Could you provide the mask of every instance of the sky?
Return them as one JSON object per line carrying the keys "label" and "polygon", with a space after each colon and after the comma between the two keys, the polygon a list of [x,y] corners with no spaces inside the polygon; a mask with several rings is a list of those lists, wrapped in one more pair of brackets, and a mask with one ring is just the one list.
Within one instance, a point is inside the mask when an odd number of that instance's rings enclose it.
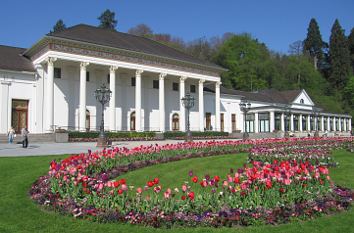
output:
{"label": "sky", "polygon": [[167,33],[181,38],[188,42],[203,37],[208,38],[222,35],[226,32],[241,33],[249,33],[260,41],[264,43],[272,50],[283,53],[287,53],[290,44],[298,40],[302,40],[306,37],[307,29],[310,19],[314,17],[317,21],[324,41],[328,41],[333,23],[337,17],[347,36],[354,25],[354,0],[298,0],[294,1],[286,0],[196,0],[100,0],[62,0],[58,1],[30,0],[0,0],[0,44],[5,45],[28,48],[50,31],[58,19],[62,19],[67,27],[82,23],[93,25],[98,25],[97,17],[105,10],[109,9],[115,12],[118,21],[117,30],[124,32],[141,23],[149,25],[155,33]]}

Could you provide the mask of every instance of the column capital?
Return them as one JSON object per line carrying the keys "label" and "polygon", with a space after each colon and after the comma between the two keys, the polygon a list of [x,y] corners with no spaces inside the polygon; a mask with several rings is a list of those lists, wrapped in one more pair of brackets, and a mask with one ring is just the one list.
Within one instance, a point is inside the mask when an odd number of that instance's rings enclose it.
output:
{"label": "column capital", "polygon": [[180,78],[180,82],[186,82],[184,81],[188,78],[185,76],[181,76]]}
{"label": "column capital", "polygon": [[199,84],[203,84],[205,81],[205,79],[199,79]]}
{"label": "column capital", "polygon": [[46,61],[48,64],[49,65],[53,66],[55,61],[58,59],[54,57],[48,57],[46,60]]}
{"label": "column capital", "polygon": [[91,63],[85,62],[81,62],[80,64],[80,68],[85,68]]}
{"label": "column capital", "polygon": [[140,76],[144,71],[145,70],[136,70],[136,76]]}
{"label": "column capital", "polygon": [[160,73],[159,75],[159,79],[162,80],[168,75],[165,73]]}
{"label": "column capital", "polygon": [[223,83],[220,81],[218,81],[215,83],[216,87],[221,87],[219,86]]}
{"label": "column capital", "polygon": [[109,68],[110,72],[115,72],[118,68],[118,66],[110,66]]}

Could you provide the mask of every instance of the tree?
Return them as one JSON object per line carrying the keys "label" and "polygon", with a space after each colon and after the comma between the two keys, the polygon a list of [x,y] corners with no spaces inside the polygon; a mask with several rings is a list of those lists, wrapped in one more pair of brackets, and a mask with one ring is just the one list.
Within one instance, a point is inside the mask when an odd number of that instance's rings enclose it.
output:
{"label": "tree", "polygon": [[98,19],[100,22],[99,27],[107,29],[115,29],[117,24],[117,20],[115,20],[115,14],[114,12],[107,9],[98,17]]}
{"label": "tree", "polygon": [[346,84],[348,80],[350,71],[350,56],[347,39],[344,33],[344,31],[339,23],[338,19],[336,19],[331,30],[329,49],[331,71],[329,79],[332,85],[338,89],[342,89]]}
{"label": "tree", "polygon": [[351,32],[348,38],[348,44],[350,53],[351,61],[351,65],[353,75],[354,73],[354,27],[353,29],[352,27]]}
{"label": "tree", "polygon": [[152,35],[153,33],[152,29],[150,27],[145,24],[140,24],[134,27],[129,29],[128,32],[130,34],[140,36]]}
{"label": "tree", "polygon": [[289,53],[292,55],[299,56],[303,54],[303,41],[299,40],[297,41],[296,41],[289,45]]}
{"label": "tree", "polygon": [[318,65],[318,61],[320,61],[323,57],[323,50],[322,52],[323,47],[323,43],[322,38],[319,27],[316,20],[313,17],[310,21],[307,31],[307,36],[305,40],[304,41],[304,52],[309,54],[310,56],[313,60],[315,69],[317,69]]}
{"label": "tree", "polygon": [[49,32],[52,33],[60,32],[66,29],[66,25],[64,23],[62,19],[59,19],[53,27],[53,30]]}

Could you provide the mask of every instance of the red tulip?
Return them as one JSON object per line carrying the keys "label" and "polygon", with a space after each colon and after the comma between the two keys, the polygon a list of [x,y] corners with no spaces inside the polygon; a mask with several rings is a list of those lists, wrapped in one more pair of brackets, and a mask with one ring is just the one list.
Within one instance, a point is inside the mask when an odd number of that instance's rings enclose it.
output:
{"label": "red tulip", "polygon": [[120,195],[123,194],[123,190],[120,189],[116,192]]}
{"label": "red tulip", "polygon": [[154,178],[153,183],[154,181],[155,186],[157,184],[159,184],[159,178]]}
{"label": "red tulip", "polygon": [[148,181],[148,184],[147,182],[148,187],[152,187],[154,184],[154,182],[152,181]]}
{"label": "red tulip", "polygon": [[186,200],[186,196],[183,195],[181,198],[182,200]]}
{"label": "red tulip", "polygon": [[198,177],[196,176],[195,175],[192,179],[193,182],[196,183],[198,182]]}
{"label": "red tulip", "polygon": [[189,194],[188,192],[188,198],[189,196],[190,200],[194,200],[194,196],[195,196],[194,192],[190,192]]}

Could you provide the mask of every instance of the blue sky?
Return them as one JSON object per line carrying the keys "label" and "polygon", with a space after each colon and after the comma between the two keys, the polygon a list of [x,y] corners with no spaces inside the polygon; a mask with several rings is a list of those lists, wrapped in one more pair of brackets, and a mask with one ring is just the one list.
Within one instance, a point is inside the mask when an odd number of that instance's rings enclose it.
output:
{"label": "blue sky", "polygon": [[241,1],[237,0],[203,0],[144,0],[62,0],[58,1],[30,0],[1,0],[0,4],[0,44],[22,47],[29,47],[50,30],[58,19],[62,18],[67,26],[83,23],[94,25],[98,24],[97,18],[106,8],[115,11],[118,22],[117,30],[125,32],[130,28],[140,23],[144,23],[150,26],[157,33],[168,33],[182,38],[187,41],[203,37],[207,38],[229,32],[239,33],[248,32],[266,44],[270,49],[280,52],[287,53],[289,44],[297,40],[305,39],[308,23],[312,17],[316,18],[319,24],[324,41],[329,41],[330,30],[335,19],[338,18],[347,35],[354,26],[354,0],[299,0],[295,1],[285,0],[245,0]]}

